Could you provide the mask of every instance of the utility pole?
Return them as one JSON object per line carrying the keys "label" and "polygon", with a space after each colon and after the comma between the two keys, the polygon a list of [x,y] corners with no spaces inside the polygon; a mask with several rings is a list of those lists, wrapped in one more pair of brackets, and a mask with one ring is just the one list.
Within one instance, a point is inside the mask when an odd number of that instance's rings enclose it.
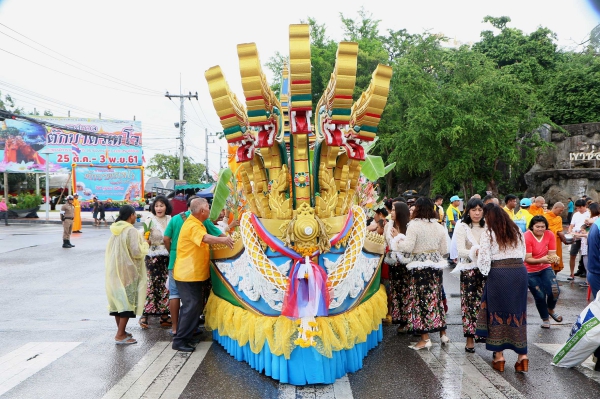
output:
{"label": "utility pole", "polygon": [[222,159],[224,155],[227,156],[227,151],[226,151],[221,148],[220,147],[219,167],[222,168],[224,167]]}
{"label": "utility pole", "polygon": [[209,178],[209,167],[208,148],[208,144],[211,143],[216,143],[214,142],[216,141],[212,140],[209,141],[209,137],[215,137],[218,135],[216,134],[209,134],[207,128],[205,128],[205,153],[206,173],[206,181],[208,184]]}
{"label": "utility pole", "polygon": [[198,101],[198,95],[197,91],[193,96],[191,92],[187,95],[180,94],[178,95],[170,95],[168,91],[164,96],[170,99],[175,98],[180,98],[180,123],[175,123],[175,127],[180,129],[180,138],[179,162],[179,180],[183,180],[183,172],[184,150],[184,144],[185,130],[184,126],[186,122],[184,119],[184,99],[186,98],[190,100],[194,98]]}

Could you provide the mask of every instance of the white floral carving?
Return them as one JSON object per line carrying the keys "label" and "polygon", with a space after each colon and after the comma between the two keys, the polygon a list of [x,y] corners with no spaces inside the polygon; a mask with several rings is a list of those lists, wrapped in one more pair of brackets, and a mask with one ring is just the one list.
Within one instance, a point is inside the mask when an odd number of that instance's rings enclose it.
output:
{"label": "white floral carving", "polygon": [[[334,288],[331,297],[331,301],[329,309],[334,309],[338,307],[345,301],[347,297],[355,298],[365,289],[365,283],[370,281],[380,262],[380,257],[369,258],[361,251],[354,266],[345,279]],[[343,256],[340,256],[337,261],[333,262],[325,258],[323,262],[328,273],[336,269],[343,260]]]}
{"label": "white floral carving", "polygon": [[[281,311],[285,294],[285,291],[279,289],[260,274],[252,263],[251,259],[245,251],[242,255],[232,262],[215,262],[216,265],[219,270],[231,284],[232,286],[236,287],[248,297],[251,301],[257,301],[262,297],[269,306],[274,310]],[[270,260],[273,265],[279,269],[281,273],[287,274],[291,265],[291,260],[286,261],[282,265],[277,266]]]}

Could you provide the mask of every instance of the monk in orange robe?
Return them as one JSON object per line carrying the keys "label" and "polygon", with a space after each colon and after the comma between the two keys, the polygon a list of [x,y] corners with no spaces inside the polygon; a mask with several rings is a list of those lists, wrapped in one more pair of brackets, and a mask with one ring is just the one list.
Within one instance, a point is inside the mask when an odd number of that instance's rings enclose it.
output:
{"label": "monk in orange robe", "polygon": [[75,192],[73,201],[74,211],[74,216],[72,230],[73,233],[81,233],[82,224],[81,213],[81,207],[80,202],[78,198],[78,194],[76,193]]}
{"label": "monk in orange robe", "polygon": [[549,225],[548,229],[553,232],[556,238],[556,254],[560,259],[559,263],[553,265],[553,269],[555,273],[560,272],[564,267],[562,253],[562,245],[565,240],[563,230],[563,221],[561,215],[565,208],[564,204],[561,202],[556,202],[551,211],[546,212],[543,216],[547,219]]}
{"label": "monk in orange robe", "polygon": [[544,216],[544,209],[543,207],[545,203],[545,199],[543,197],[539,196],[537,198],[536,196],[534,203],[530,206],[529,211],[529,213],[533,216],[539,215]]}

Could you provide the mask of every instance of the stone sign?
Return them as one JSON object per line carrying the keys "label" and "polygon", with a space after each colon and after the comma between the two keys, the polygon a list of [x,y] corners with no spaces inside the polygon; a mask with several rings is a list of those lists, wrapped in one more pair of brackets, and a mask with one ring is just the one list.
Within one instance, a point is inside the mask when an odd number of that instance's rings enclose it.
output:
{"label": "stone sign", "polygon": [[600,123],[585,123],[587,124],[567,125],[561,127],[567,132],[565,133],[549,129],[542,131],[542,137],[554,146],[539,153],[535,164],[525,176],[528,188],[524,196],[532,196],[543,195],[547,203],[553,204],[558,201],[567,203],[569,197],[576,199],[585,194],[597,202],[599,198],[600,186]]}

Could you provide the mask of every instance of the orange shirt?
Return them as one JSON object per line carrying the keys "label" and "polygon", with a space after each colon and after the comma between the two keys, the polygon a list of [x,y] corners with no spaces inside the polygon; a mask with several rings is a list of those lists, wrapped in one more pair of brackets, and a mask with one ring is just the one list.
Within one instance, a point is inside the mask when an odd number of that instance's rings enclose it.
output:
{"label": "orange shirt", "polygon": [[206,229],[202,222],[191,214],[185,221],[181,229],[177,245],[177,256],[174,267],[173,275],[175,280],[186,282],[197,282],[204,281],[210,278],[210,251],[209,244],[203,242],[203,238],[207,233]]}
{"label": "orange shirt", "polygon": [[544,211],[543,207],[538,207],[534,204],[532,204],[529,209],[529,213],[533,216],[539,215],[544,216]]}
{"label": "orange shirt", "polygon": [[558,264],[553,265],[553,270],[558,271],[563,270],[564,266],[562,258],[562,242],[559,237],[557,233],[563,231],[563,221],[561,216],[556,216],[553,212],[549,211],[543,215],[547,220],[549,225],[548,229],[554,233],[556,240],[556,254],[559,256],[560,260]]}

